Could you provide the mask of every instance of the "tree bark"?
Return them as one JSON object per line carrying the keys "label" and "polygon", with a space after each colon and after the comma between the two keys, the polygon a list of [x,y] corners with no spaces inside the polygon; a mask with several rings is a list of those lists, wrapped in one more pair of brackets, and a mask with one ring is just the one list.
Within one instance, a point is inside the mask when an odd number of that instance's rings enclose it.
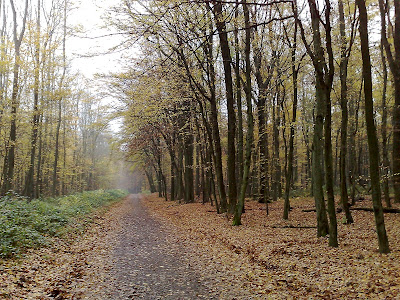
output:
{"label": "tree bark", "polygon": [[245,197],[249,176],[251,161],[252,148],[253,140],[253,119],[252,106],[251,83],[251,76],[250,53],[251,49],[250,40],[250,20],[248,7],[245,0],[243,2],[243,6],[245,22],[245,55],[246,73],[245,71],[246,83],[245,90],[247,106],[247,125],[248,129],[246,137],[246,146],[244,168],[243,177],[239,197],[234,216],[233,221],[233,225],[241,225],[241,217],[243,210]]}
{"label": "tree bark", "polygon": [[[235,75],[236,94],[237,116],[237,157],[236,162],[237,160],[237,173],[238,187],[240,190],[241,182],[243,175],[243,126],[242,103],[242,90],[241,86],[240,63],[240,54],[238,32],[237,25],[235,25],[234,37],[235,43],[235,69],[234,67]],[[238,5],[238,0],[236,0],[236,6],[235,15],[236,21],[238,18],[239,11],[238,9],[239,3]]]}
{"label": "tree bark", "polygon": [[369,156],[370,173],[372,193],[372,198],[379,248],[380,253],[388,253],[390,252],[388,240],[385,227],[381,198],[380,184],[379,179],[379,149],[378,142],[374,120],[373,105],[372,82],[371,66],[368,37],[368,20],[365,0],[355,0],[359,10],[359,18],[360,22],[359,29],[361,45],[361,50],[363,66],[364,89],[365,105],[365,117],[367,129]]}
{"label": "tree bark", "polygon": [[387,207],[391,207],[390,197],[389,192],[389,168],[390,168],[388,151],[387,142],[388,139],[387,134],[387,104],[386,97],[387,89],[388,75],[386,62],[382,40],[380,46],[380,50],[382,65],[383,76],[382,99],[381,110],[382,108],[382,122],[381,126],[382,138],[382,163],[383,172],[382,170],[384,198]]}
{"label": "tree bark", "polygon": [[[218,1],[214,1],[213,12],[215,17],[217,30],[219,36],[221,52],[223,60],[224,74],[227,105],[228,119],[228,150],[227,148],[228,155],[227,168],[228,190],[229,204],[232,208],[236,206],[237,200],[236,171],[235,173],[236,161],[235,142],[236,120],[234,107],[233,86],[231,64],[232,62],[225,21],[224,22],[222,2]],[[224,212],[226,209],[221,201],[221,208]]]}
{"label": "tree bark", "polygon": [[63,88],[64,80],[66,72],[66,32],[67,10],[67,0],[64,0],[64,5],[63,28],[63,47],[62,51],[63,55],[63,72],[60,80],[59,87],[59,93],[60,93],[58,101],[58,115],[56,131],[55,144],[55,154],[53,168],[53,178],[52,193],[53,197],[57,195],[58,177],[58,173],[57,175],[58,170],[59,148],[59,140],[60,132],[62,117],[62,102],[64,98],[62,94],[63,92]]}
{"label": "tree bark", "polygon": [[342,207],[345,213],[345,223],[348,224],[353,223],[353,219],[349,209],[348,197],[347,182],[346,171],[347,163],[346,165],[347,149],[347,138],[348,116],[347,91],[348,91],[347,84],[347,71],[348,63],[347,46],[345,28],[345,18],[344,13],[343,0],[339,0],[338,4],[339,12],[340,31],[341,43],[340,77],[341,87],[341,91],[340,100],[342,120],[341,121],[341,128],[340,133],[341,137],[340,150],[340,158],[339,162],[340,166],[340,181],[341,201]]}
{"label": "tree bark", "polygon": [[394,1],[394,30],[393,35],[394,53],[392,53],[391,45],[389,42],[386,29],[386,18],[389,18],[387,1],[379,0],[379,4],[381,19],[381,39],[386,52],[386,56],[393,78],[395,103],[394,103],[392,120],[393,128],[393,142],[392,157],[393,185],[395,197],[395,202],[400,203],[400,1]]}
{"label": "tree bark", "polygon": [[301,23],[299,23],[303,42],[307,49],[308,54],[311,56],[316,74],[316,102],[314,124],[314,130],[312,150],[312,169],[313,193],[317,214],[317,236],[326,236],[329,231],[329,226],[326,211],[323,188],[324,179],[323,164],[323,136],[324,118],[326,114],[327,97],[330,90],[326,84],[325,79],[324,68],[325,63],[324,52],[321,41],[320,24],[320,16],[315,0],[308,0],[311,17],[311,24],[313,35],[313,41],[314,51],[311,50],[306,40],[304,30]]}
{"label": "tree bark", "polygon": [[38,0],[37,25],[35,52],[34,67],[34,84],[33,97],[34,95],[33,114],[32,126],[31,141],[30,162],[28,171],[25,180],[24,195],[30,198],[34,198],[34,186],[35,188],[34,182],[35,158],[37,142],[38,135],[39,115],[40,115],[38,103],[39,103],[39,86],[40,54],[40,18],[41,4],[41,0]]}
{"label": "tree bark", "polygon": [[293,173],[293,165],[294,147],[295,129],[297,109],[298,97],[298,69],[296,66],[297,37],[297,21],[295,24],[293,40],[293,44],[291,44],[291,66],[292,74],[293,94],[292,113],[292,117],[290,125],[289,144],[289,150],[287,162],[288,167],[286,173],[285,193],[284,198],[284,204],[283,219],[287,220],[289,218],[290,202],[289,198],[290,194],[290,189],[292,181]]}
{"label": "tree bark", "polygon": [[16,121],[18,104],[19,82],[20,56],[20,49],[23,38],[25,31],[26,22],[28,11],[28,0],[26,0],[21,30],[18,36],[17,31],[17,14],[13,0],[10,0],[12,10],[13,18],[13,34],[15,54],[14,58],[13,81],[11,100],[11,117],[10,126],[9,145],[8,149],[7,154],[4,160],[3,177],[3,185],[1,190],[1,194],[3,195],[13,188],[13,182],[15,162],[16,135],[17,126]]}

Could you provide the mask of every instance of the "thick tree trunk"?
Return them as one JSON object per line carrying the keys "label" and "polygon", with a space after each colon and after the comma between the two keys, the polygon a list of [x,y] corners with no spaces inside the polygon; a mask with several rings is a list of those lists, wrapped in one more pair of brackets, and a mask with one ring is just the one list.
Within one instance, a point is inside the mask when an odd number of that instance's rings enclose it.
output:
{"label": "thick tree trunk", "polygon": [[[323,128],[326,105],[326,100],[327,92],[325,87],[323,66],[324,62],[324,54],[321,42],[320,25],[320,17],[315,1],[309,0],[309,4],[311,16],[311,22],[313,34],[313,41],[315,60],[314,64],[316,75],[316,105],[315,112],[312,157],[313,194],[317,212],[317,232],[318,236],[325,236],[328,234],[329,228],[324,198],[323,185],[324,181],[323,162]],[[305,40],[304,33],[302,30],[302,35],[303,41]]]}
{"label": "thick tree trunk", "polygon": [[269,190],[268,167],[268,138],[266,130],[266,115],[265,96],[266,98],[265,91],[260,91],[260,94],[257,105],[258,127],[258,132],[259,140],[258,144],[259,150],[259,189],[258,202],[262,203],[266,203],[269,199]]}
{"label": "thick tree trunk", "polygon": [[153,176],[150,172],[145,169],[145,173],[148,180],[150,191],[151,193],[155,193],[156,191],[155,184],[154,186]]}
{"label": "thick tree trunk", "polygon": [[[263,203],[268,203],[270,200],[270,191],[269,156],[268,142],[267,123],[267,117],[268,117],[266,104],[266,100],[268,92],[268,89],[273,71],[275,62],[275,57],[273,58],[266,78],[261,74],[265,71],[262,70],[262,61],[261,48],[256,50],[254,56],[254,62],[256,71],[255,74],[257,85],[259,90],[259,94],[257,104],[258,130],[258,137],[259,139],[258,144],[259,158],[258,171],[259,175],[258,190],[258,202]],[[252,182],[255,186],[255,179],[252,175]],[[253,169],[253,173],[255,173],[257,169]]]}
{"label": "thick tree trunk", "polygon": [[17,51],[17,45],[16,48],[16,56],[14,65],[13,78],[13,85],[11,103],[11,122],[7,153],[4,160],[3,175],[3,183],[2,190],[1,194],[3,195],[13,188],[13,183],[14,171],[15,163],[15,155],[16,133],[16,124],[18,100],[19,80],[19,46]]}
{"label": "thick tree trunk", "polygon": [[[229,203],[230,207],[235,207],[237,200],[236,171],[235,173],[236,161],[235,142],[236,120],[234,107],[233,86],[231,64],[231,57],[229,44],[225,21],[224,22],[222,2],[218,1],[214,1],[213,10],[216,22],[217,31],[219,36],[221,52],[223,61],[225,85],[227,105],[228,121],[228,148],[227,150],[228,154],[227,169],[228,189]],[[225,211],[226,209],[221,201],[221,209]]]}

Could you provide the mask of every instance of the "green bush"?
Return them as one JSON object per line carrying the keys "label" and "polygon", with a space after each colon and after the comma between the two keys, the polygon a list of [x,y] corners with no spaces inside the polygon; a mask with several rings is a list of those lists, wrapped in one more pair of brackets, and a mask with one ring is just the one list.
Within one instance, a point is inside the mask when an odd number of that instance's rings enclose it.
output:
{"label": "green bush", "polygon": [[0,198],[0,258],[7,258],[18,255],[28,248],[33,248],[45,245],[49,242],[49,237],[61,235],[67,225],[73,226],[92,212],[98,208],[112,203],[127,195],[127,192],[122,190],[96,190],[55,198],[38,199],[30,201],[23,197],[14,194]]}

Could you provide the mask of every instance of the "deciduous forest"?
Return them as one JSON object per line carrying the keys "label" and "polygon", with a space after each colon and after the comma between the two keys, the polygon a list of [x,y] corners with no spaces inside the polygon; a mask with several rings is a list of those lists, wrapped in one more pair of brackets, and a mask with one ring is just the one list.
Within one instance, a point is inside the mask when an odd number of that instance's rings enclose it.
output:
{"label": "deciduous forest", "polygon": [[[32,299],[44,293],[58,299],[88,295],[82,290],[94,288],[89,271],[82,271],[89,264],[102,275],[108,262],[111,272],[102,289],[88,294],[99,299],[125,299],[134,290],[133,297],[166,297],[164,289],[195,299],[283,299],[289,297],[320,297],[324,299],[397,297],[400,292],[400,283],[394,274],[399,271],[400,155],[400,2],[396,0],[199,0],[113,1],[102,16],[105,28],[120,41],[108,46],[108,53],[120,53],[121,68],[114,66],[90,79],[74,70],[72,56],[68,50],[70,37],[82,35],[82,29],[68,18],[80,6],[69,0],[0,0],[0,161],[1,225],[5,243],[0,239],[0,255],[8,265],[10,259],[44,243],[18,245],[20,237],[29,240],[29,232],[14,236],[4,224],[24,226],[10,211],[22,218],[21,207],[31,215],[47,211],[37,203],[51,203],[48,223],[38,226],[32,216],[27,228],[41,233],[53,223],[54,237],[62,239],[70,225],[89,217],[83,233],[72,230],[72,234],[94,242],[91,249],[76,247],[76,253],[91,252],[87,259],[79,256],[64,283],[54,282],[55,274],[44,284],[33,287],[39,275],[30,271],[31,280],[17,280],[23,288],[30,286]],[[166,270],[148,271],[142,253],[151,253],[151,264]],[[183,274],[189,288],[168,279],[171,274]],[[16,283],[8,276],[9,288],[2,295],[16,294]],[[112,188],[125,188],[138,195],[125,196],[125,191],[104,191]],[[136,269],[139,264],[142,268],[133,275],[122,275],[125,268]],[[177,262],[173,250],[183,254],[184,262]],[[83,218],[73,209],[86,206]],[[366,272],[371,275],[360,283],[357,278]],[[185,265],[194,266],[188,271],[174,268]],[[65,216],[65,221],[50,221],[55,216]],[[120,120],[120,129],[111,128],[116,119]],[[75,195],[73,208],[68,205],[71,194]],[[159,224],[170,228],[166,237]],[[311,267],[301,260],[308,255]],[[105,247],[97,239],[107,240]],[[318,284],[312,276],[321,276]],[[327,256],[322,263],[318,255]]]}
{"label": "deciduous forest", "polygon": [[112,89],[126,104],[124,121],[125,145],[131,156],[143,164],[149,187],[167,200],[180,200],[188,204],[200,196],[202,202],[212,201],[218,213],[233,214],[233,225],[240,225],[246,197],[267,204],[284,198],[283,220],[290,218],[290,198],[294,195],[312,196],[315,201],[318,237],[329,235],[329,246],[338,247],[336,209],[345,211],[344,223],[353,223],[351,208],[361,195],[367,195],[372,201],[380,252],[390,252],[385,229],[382,201],[387,208],[400,201],[399,182],[399,120],[398,71],[400,64],[400,6],[389,1],[365,1],[300,1],[247,2],[243,1],[208,1],[127,3],[114,12],[122,18],[113,20],[113,25],[130,34],[130,42],[139,42],[143,56],[132,64],[127,72],[112,77]]}

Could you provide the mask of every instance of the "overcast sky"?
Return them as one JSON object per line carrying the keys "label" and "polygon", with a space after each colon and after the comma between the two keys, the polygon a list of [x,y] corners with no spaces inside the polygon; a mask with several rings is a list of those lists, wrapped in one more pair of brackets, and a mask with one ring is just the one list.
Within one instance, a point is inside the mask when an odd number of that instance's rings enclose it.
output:
{"label": "overcast sky", "polygon": [[[90,79],[97,73],[104,74],[111,72],[117,72],[122,70],[120,59],[122,54],[120,52],[101,55],[101,53],[109,52],[109,49],[121,42],[123,37],[119,35],[97,38],[97,37],[112,34],[111,29],[105,29],[102,17],[108,8],[113,5],[117,4],[121,0],[81,0],[75,2],[77,8],[72,11],[68,19],[68,26],[74,26],[81,25],[84,32],[75,37],[71,37],[67,42],[67,49],[68,57],[72,58],[72,68],[79,71],[86,77]],[[119,106],[118,99],[103,96],[101,101],[105,104],[115,106]],[[121,119],[115,119],[110,122],[110,129],[116,133],[119,131],[121,124]],[[97,84],[94,80],[93,82],[97,92],[102,92],[101,82]],[[86,57],[89,55],[94,55],[91,57]]]}
{"label": "overcast sky", "polygon": [[[120,36],[103,37],[99,38],[101,36],[110,34],[112,31],[103,28],[104,24],[102,17],[107,9],[112,5],[117,4],[119,0],[82,0],[76,2],[77,8],[72,11],[68,21],[69,26],[82,25],[84,32],[77,35],[80,37],[72,37],[68,40],[67,51],[73,60],[72,67],[81,71],[85,76],[90,78],[96,73],[107,73],[110,71],[117,71],[120,69],[118,60],[121,54],[117,53],[101,55],[96,55],[96,53],[105,53],[112,47],[118,44],[122,37]],[[84,57],[88,55],[94,55],[93,57]]]}

